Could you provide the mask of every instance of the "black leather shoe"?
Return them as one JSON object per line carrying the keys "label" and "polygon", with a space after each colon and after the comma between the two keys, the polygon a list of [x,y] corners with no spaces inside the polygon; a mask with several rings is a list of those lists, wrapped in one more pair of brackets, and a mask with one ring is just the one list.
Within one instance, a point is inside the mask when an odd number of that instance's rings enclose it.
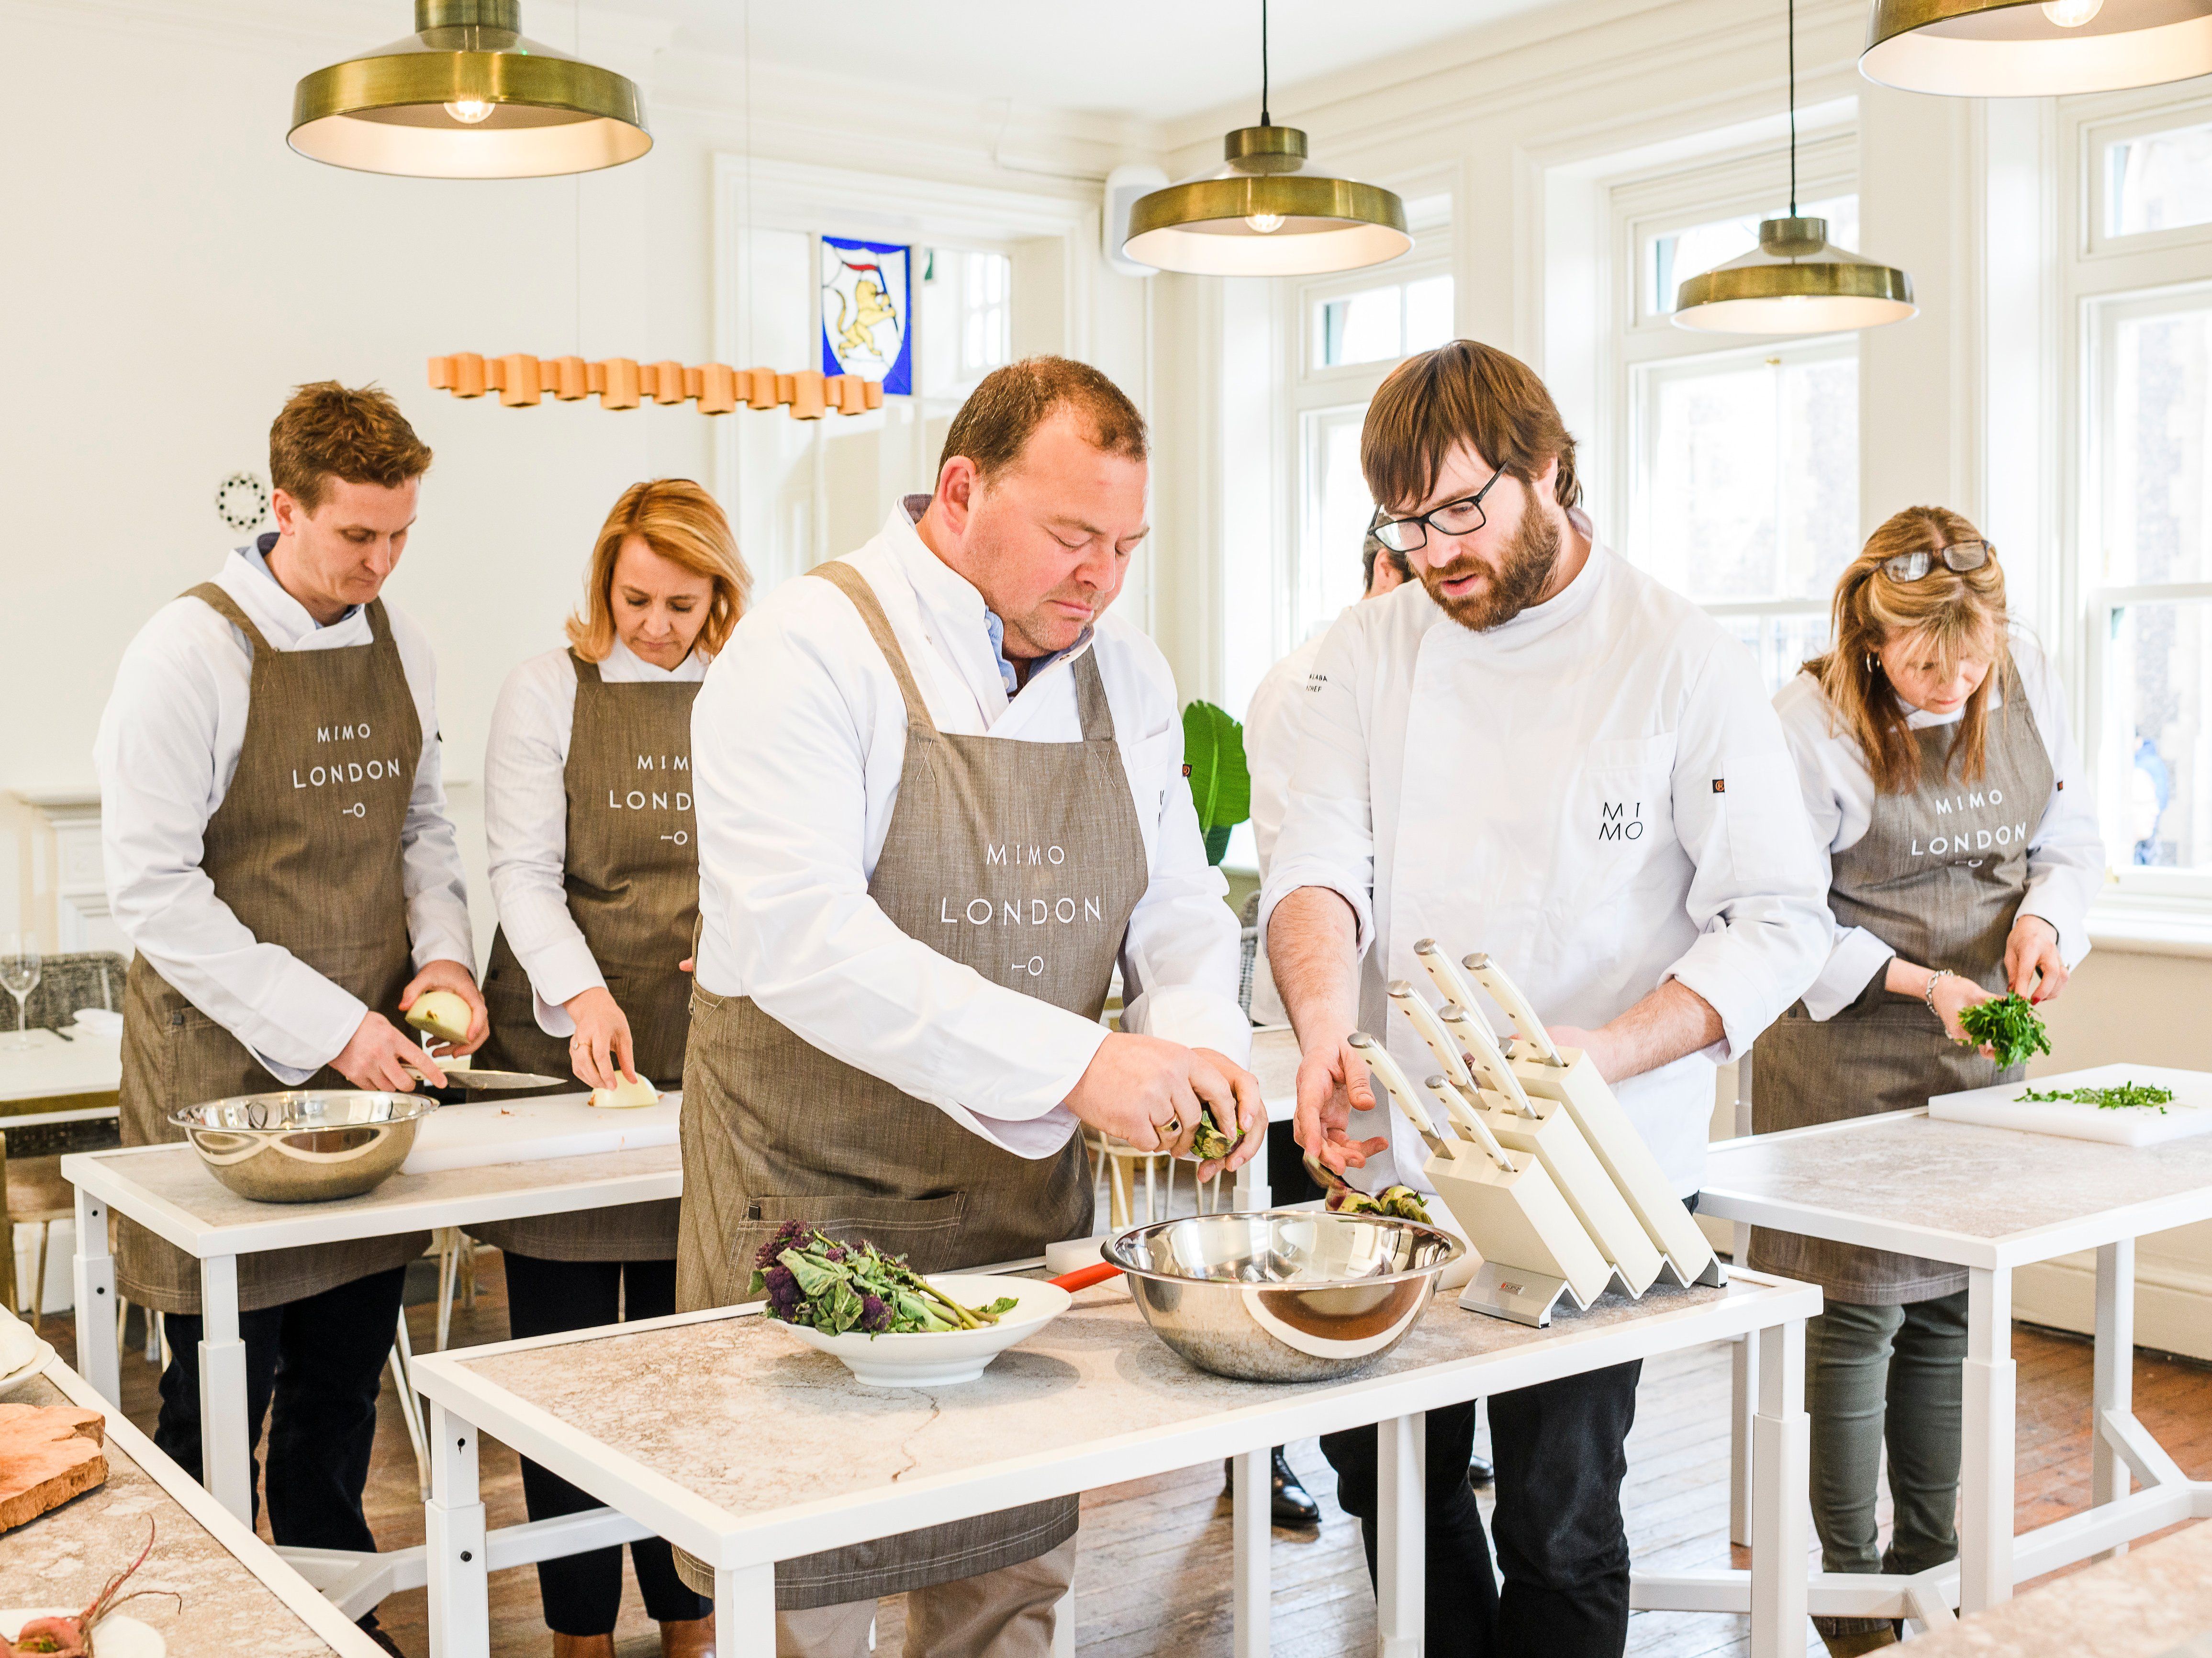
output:
{"label": "black leather shoe", "polygon": [[1494,1479],[1494,1472],[1492,1463],[1478,1456],[1471,1458],[1468,1473],[1468,1480],[1471,1486],[1479,1489],[1491,1485]]}
{"label": "black leather shoe", "polygon": [[356,1625],[374,1643],[394,1658],[406,1658],[404,1652],[379,1625],[373,1613]]}
{"label": "black leather shoe", "polygon": [[[1307,1492],[1287,1462],[1283,1448],[1276,1446],[1272,1452],[1271,1485],[1271,1524],[1293,1529],[1309,1529],[1319,1526],[1322,1513],[1316,1501]],[[1233,1497],[1233,1461],[1224,1461],[1224,1496]]]}

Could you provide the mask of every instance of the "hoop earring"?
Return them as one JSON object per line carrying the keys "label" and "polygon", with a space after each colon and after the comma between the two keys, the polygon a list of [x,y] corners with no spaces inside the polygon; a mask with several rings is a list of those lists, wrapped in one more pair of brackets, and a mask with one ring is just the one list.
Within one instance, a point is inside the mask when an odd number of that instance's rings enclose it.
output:
{"label": "hoop earring", "polygon": [[1866,670],[1869,676],[1878,674],[1881,671],[1879,661],[1874,653],[1868,653],[1865,658]]}

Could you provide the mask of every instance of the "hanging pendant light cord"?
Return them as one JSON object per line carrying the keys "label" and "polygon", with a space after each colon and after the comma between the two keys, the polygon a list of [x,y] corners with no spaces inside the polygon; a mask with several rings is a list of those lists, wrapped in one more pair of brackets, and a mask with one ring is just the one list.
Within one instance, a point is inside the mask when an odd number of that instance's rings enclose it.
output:
{"label": "hanging pendant light cord", "polygon": [[1268,107],[1269,94],[1268,47],[1267,36],[1267,0],[1261,0],[1262,88],[1262,107],[1260,124],[1263,128],[1272,125]]}
{"label": "hanging pendant light cord", "polygon": [[1797,144],[1795,99],[1794,1],[1789,0],[1788,13],[1788,56],[1790,196],[1790,215],[1793,219],[1798,216],[1797,192]]}

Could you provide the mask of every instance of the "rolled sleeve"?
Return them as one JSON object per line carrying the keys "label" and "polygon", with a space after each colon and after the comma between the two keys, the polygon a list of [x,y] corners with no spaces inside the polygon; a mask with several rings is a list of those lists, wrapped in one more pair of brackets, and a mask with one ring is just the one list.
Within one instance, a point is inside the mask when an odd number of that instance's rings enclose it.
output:
{"label": "rolled sleeve", "polygon": [[1666,973],[1705,999],[1721,1017],[1726,1034],[1712,1056],[1721,1060],[1747,1051],[1753,1041],[1813,983],[1829,952],[1834,929],[1820,859],[1787,742],[1748,653],[1731,640],[1717,645],[1689,690],[1680,726],[1673,791],[1677,835],[1695,866],[1685,907],[1699,935]]}

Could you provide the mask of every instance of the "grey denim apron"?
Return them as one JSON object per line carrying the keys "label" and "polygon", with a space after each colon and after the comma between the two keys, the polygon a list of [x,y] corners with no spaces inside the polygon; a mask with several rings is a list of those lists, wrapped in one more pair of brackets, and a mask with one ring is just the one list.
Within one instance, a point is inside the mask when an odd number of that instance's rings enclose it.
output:
{"label": "grey denim apron", "polygon": [[[402,872],[402,836],[422,742],[420,721],[380,599],[367,606],[372,639],[367,647],[277,652],[222,587],[206,582],[188,591],[244,633],[252,653],[248,708],[238,764],[228,791],[204,830],[200,865],[220,898],[258,941],[277,944],[398,1024],[398,1000],[413,975]],[[167,984],[142,954],[133,957],[126,981],[119,1112],[122,1143],[129,1147],[182,1139],[167,1119],[173,1110],[216,1098],[278,1090],[280,1084],[228,1029]],[[418,1232],[241,1255],[236,1266],[240,1311],[287,1303],[403,1264],[423,1253],[430,1235]],[[200,1313],[199,1263],[133,1222],[118,1218],[118,1289],[127,1300],[167,1313]],[[348,1090],[354,1085],[327,1066],[301,1086]]]}
{"label": "grey denim apron", "polygon": [[[1048,1243],[1088,1234],[1093,1212],[1091,1178],[1079,1133],[1051,1158],[1024,1159],[959,1127],[938,1108],[810,1046],[746,999],[695,992],[682,1120],[684,1179],[677,1297],[680,1311],[744,1300],[757,1251],[781,1224],[793,1218],[908,1256],[921,1272],[951,1272],[1039,1254]],[[809,573],[837,586],[859,611],[898,681],[908,724],[900,787],[869,895],[901,930],[991,981],[1095,1020],[1099,1017],[1130,916],[1149,883],[1147,857],[1094,654],[1086,650],[1072,662],[1083,740],[1051,744],[940,732],[934,726],[879,602],[851,565],[835,562]],[[903,1592],[1010,1566],[1047,1552],[1075,1533],[1079,1503],[1068,1497],[779,1564],[777,1606],[802,1610]]]}
{"label": "grey denim apron", "polygon": [[[699,682],[605,683],[597,665],[570,651],[577,683],[564,780],[567,804],[564,884],[568,908],[615,1000],[630,1023],[636,1073],[665,1086],[680,1085],[689,1023],[690,976],[678,966],[690,953],[699,885],[690,769],[690,714]],[[678,1201],[673,1199],[472,1225],[465,1230],[485,1243],[538,1259],[573,1261],[663,1260],[677,1255]],[[483,987],[492,1031],[478,1064],[565,1078],[573,1073],[567,1042],[545,1033],[537,1023],[532,983],[501,930],[495,933]]]}
{"label": "grey denim apron", "polygon": [[[1952,970],[2002,994],[2005,944],[2027,888],[2028,845],[2054,793],[2055,771],[2017,673],[2006,667],[2002,707],[1989,717],[1985,776],[1968,786],[1952,777],[1948,755],[1956,724],[1920,728],[1921,782],[1908,794],[1877,793],[1866,835],[1833,859],[1830,906],[1840,927],[1865,927],[1910,963]],[[2025,1066],[2006,1069],[1948,1038],[1921,999],[1887,992],[1879,974],[1852,1004],[1827,1021],[1813,1020],[1801,1000],[1755,1042],[1753,1059],[1753,1130],[1761,1134],[1925,1105],[1930,1096],[2021,1079]],[[1966,1288],[1966,1270],[1933,1260],[1759,1228],[1754,1230],[1748,1258],[1753,1269],[1819,1284],[1832,1299],[1863,1305],[1905,1305]]]}

